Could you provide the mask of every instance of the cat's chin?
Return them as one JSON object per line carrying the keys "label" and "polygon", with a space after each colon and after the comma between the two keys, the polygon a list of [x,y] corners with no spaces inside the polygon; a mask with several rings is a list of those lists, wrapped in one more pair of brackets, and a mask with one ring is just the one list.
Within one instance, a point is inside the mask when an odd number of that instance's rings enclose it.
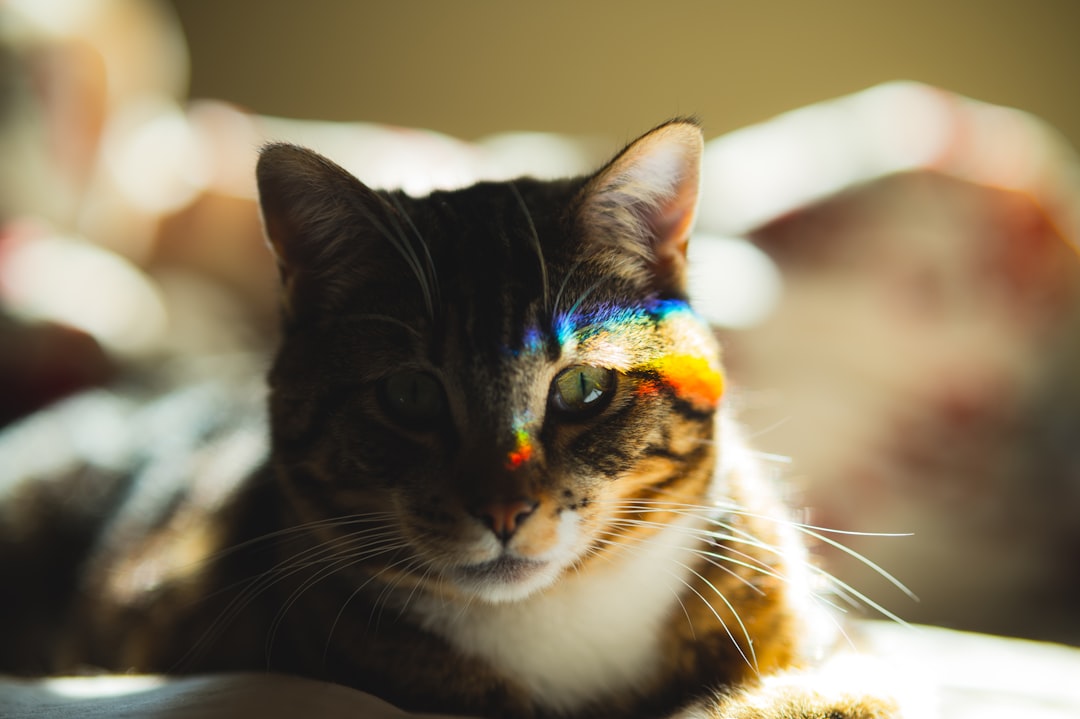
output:
{"label": "cat's chin", "polygon": [[453,574],[453,580],[458,589],[471,598],[493,604],[499,604],[523,600],[554,583],[561,571],[553,562],[513,557],[504,555],[496,559],[478,564],[457,568]]}

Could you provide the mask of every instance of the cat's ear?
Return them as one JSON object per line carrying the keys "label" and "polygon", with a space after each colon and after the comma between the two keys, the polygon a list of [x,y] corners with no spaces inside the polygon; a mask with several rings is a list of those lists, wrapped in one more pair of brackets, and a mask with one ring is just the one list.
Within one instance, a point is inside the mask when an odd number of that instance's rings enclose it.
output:
{"label": "cat's ear", "polygon": [[256,174],[265,233],[276,259],[281,277],[286,312],[292,314],[298,307],[324,303],[331,299],[336,285],[334,275],[361,252],[362,238],[370,235],[386,205],[377,194],[340,166],[310,150],[290,144],[271,144],[262,149],[257,165]]}
{"label": "cat's ear", "polygon": [[650,131],[629,145],[607,165],[588,180],[583,190],[576,220],[585,237],[615,242],[619,248],[637,257],[649,273],[655,289],[662,293],[681,294],[685,292],[686,248],[698,205],[703,138],[700,126],[694,120],[673,120]]}

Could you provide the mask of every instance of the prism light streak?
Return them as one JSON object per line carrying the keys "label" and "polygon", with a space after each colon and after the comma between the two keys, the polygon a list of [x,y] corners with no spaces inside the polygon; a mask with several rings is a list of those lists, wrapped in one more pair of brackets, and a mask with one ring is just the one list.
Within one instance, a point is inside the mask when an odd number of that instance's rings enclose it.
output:
{"label": "prism light streak", "polygon": [[646,368],[657,370],[663,382],[672,388],[677,396],[699,407],[710,408],[716,407],[723,394],[724,388],[723,374],[706,359],[697,355],[667,355],[646,366]]}
{"label": "prism light streak", "polygon": [[513,470],[518,468],[531,458],[533,451],[533,445],[529,426],[533,423],[529,414],[521,417],[516,417],[513,424],[513,431],[515,442],[515,449],[508,453],[507,460],[507,468]]}
{"label": "prism light streak", "polygon": [[[555,336],[565,356],[573,356],[580,361],[621,371],[653,372],[658,379],[642,379],[633,390],[639,396],[657,395],[666,387],[680,399],[704,411],[715,410],[724,393],[725,381],[719,362],[719,348],[706,323],[682,300],[661,300],[634,307],[612,306],[565,314],[555,321]],[[533,431],[534,418],[527,413],[513,419],[514,449],[507,453],[506,467],[514,471],[529,461],[534,453]],[[531,330],[526,334],[525,351],[538,352],[543,344],[539,331]]]}
{"label": "prism light streak", "polygon": [[[633,307],[602,307],[561,317],[556,322],[556,337],[565,352],[572,352],[592,363],[624,371],[653,371],[681,399],[706,410],[715,408],[723,395],[725,382],[718,360],[719,352],[715,340],[705,324],[683,300],[660,300]],[[653,382],[642,382],[636,390],[639,395],[656,393],[659,389]]]}

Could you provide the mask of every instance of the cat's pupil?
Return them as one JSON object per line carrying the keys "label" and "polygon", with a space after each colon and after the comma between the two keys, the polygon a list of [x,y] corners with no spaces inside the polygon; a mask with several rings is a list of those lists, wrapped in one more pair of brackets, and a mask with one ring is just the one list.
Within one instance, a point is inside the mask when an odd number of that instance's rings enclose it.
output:
{"label": "cat's pupil", "polygon": [[566,413],[580,415],[599,411],[614,391],[615,383],[615,373],[612,369],[587,365],[578,365],[562,371],[554,380],[552,391],[552,401],[556,408]]}
{"label": "cat's pupil", "polygon": [[583,403],[589,404],[594,401],[601,393],[599,389],[589,381],[588,377],[583,371],[578,374],[580,382],[579,392],[582,396]]}
{"label": "cat's pupil", "polygon": [[442,418],[445,410],[445,400],[441,385],[434,377],[427,373],[416,371],[405,371],[392,375],[384,380],[381,389],[381,397],[385,411],[396,421],[410,428],[417,429],[430,428]]}

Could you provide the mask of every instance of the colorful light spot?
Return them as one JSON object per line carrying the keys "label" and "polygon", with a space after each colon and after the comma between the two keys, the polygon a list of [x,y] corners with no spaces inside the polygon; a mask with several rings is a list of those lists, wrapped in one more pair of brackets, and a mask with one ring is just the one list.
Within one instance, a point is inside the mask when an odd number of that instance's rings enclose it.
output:
{"label": "colorful light spot", "polygon": [[[565,352],[571,352],[585,361],[623,371],[644,370],[656,372],[664,384],[670,387],[679,398],[706,409],[715,408],[723,394],[724,380],[719,361],[719,352],[711,332],[705,322],[696,315],[686,302],[675,300],[661,300],[634,307],[603,306],[559,317],[555,325],[557,338]],[[657,394],[659,387],[647,381],[639,384],[636,391],[639,396]]]}
{"label": "colorful light spot", "polygon": [[526,352],[535,354],[539,353],[543,350],[544,344],[543,334],[535,327],[530,327],[526,332],[523,341],[523,347]]}
{"label": "colorful light spot", "polygon": [[661,382],[651,379],[647,379],[640,382],[635,389],[635,394],[640,397],[659,394],[662,388]]}
{"label": "colorful light spot", "polygon": [[508,453],[506,467],[512,470],[516,469],[528,461],[533,453],[533,446],[529,429],[531,418],[525,417],[519,417],[514,420],[514,429],[515,449]]}
{"label": "colorful light spot", "polygon": [[723,374],[708,360],[700,356],[684,355],[668,355],[655,362],[655,367],[665,383],[672,387],[677,396],[695,405],[706,408],[715,407],[722,396],[724,388]]}

